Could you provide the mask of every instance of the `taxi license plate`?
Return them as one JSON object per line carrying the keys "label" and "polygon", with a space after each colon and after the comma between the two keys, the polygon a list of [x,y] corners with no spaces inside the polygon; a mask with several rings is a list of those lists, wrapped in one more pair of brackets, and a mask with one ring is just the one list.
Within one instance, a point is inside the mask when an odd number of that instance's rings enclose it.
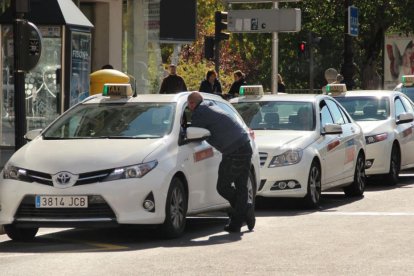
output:
{"label": "taxi license plate", "polygon": [[88,197],[86,196],[57,196],[41,195],[37,195],[35,198],[35,202],[36,208],[87,208],[88,206]]}

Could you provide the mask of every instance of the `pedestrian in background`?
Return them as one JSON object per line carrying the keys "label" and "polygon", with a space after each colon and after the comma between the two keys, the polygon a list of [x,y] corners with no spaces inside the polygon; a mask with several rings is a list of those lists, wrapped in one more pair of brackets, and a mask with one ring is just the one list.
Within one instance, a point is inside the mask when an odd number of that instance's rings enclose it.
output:
{"label": "pedestrian in background", "polygon": [[201,82],[199,90],[200,92],[204,92],[213,94],[217,94],[221,95],[222,93],[222,89],[221,84],[217,78],[217,74],[215,70],[208,70],[206,76],[206,78]]}
{"label": "pedestrian in background", "polygon": [[242,71],[238,70],[236,70],[233,74],[234,78],[234,82],[232,84],[228,93],[232,97],[237,97],[239,94],[240,87],[243,85],[247,85],[246,81],[245,80],[245,75]]}
{"label": "pedestrian in background", "polygon": [[176,73],[176,69],[177,69],[175,64],[171,64],[169,67],[169,75],[163,79],[159,93],[162,94],[171,94],[180,92],[187,91],[187,87],[183,78]]}
{"label": "pedestrian in background", "polygon": [[224,198],[229,201],[232,208],[229,223],[225,226],[224,230],[228,232],[240,232],[242,226],[245,221],[250,231],[254,228],[255,224],[254,206],[248,202],[248,181],[252,155],[253,152],[250,143],[249,135],[241,124],[216,105],[210,105],[204,102],[201,93],[197,92],[192,92],[187,99],[189,109],[193,112],[191,119],[191,126],[205,128],[209,130],[212,135],[207,138],[207,142],[222,153],[222,159],[219,167],[217,185],[217,192]]}
{"label": "pedestrian in background", "polygon": [[285,92],[286,88],[285,84],[281,75],[279,74],[277,75],[278,87],[278,92]]}

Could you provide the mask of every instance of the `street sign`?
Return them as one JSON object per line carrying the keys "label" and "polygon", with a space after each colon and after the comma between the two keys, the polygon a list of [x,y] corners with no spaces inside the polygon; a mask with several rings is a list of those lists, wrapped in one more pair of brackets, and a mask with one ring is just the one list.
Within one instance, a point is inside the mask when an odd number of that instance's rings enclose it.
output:
{"label": "street sign", "polygon": [[29,71],[34,68],[37,64],[41,56],[42,48],[42,38],[40,32],[36,26],[36,25],[30,22],[25,22],[22,29],[22,34],[23,32],[22,38],[23,38],[20,42],[20,53],[21,60],[20,58],[21,65],[20,63],[21,68],[18,68],[25,71]]}
{"label": "street sign", "polygon": [[354,6],[349,6],[348,9],[348,34],[351,36],[358,36],[359,29],[358,22],[358,8]]}
{"label": "street sign", "polygon": [[238,33],[261,33],[284,32],[298,32],[301,28],[301,9],[269,9],[267,10],[229,10],[228,15],[228,24],[227,28],[229,32]]}

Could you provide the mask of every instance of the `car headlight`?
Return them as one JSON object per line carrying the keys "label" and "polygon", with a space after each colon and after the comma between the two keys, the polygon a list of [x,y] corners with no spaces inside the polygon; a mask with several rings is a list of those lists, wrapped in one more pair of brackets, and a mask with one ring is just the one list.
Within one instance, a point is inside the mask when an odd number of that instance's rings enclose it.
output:
{"label": "car headlight", "polygon": [[371,144],[385,140],[388,138],[388,134],[386,133],[380,133],[382,134],[378,134],[369,136],[365,136],[366,144]]}
{"label": "car headlight", "polygon": [[27,171],[24,169],[19,168],[11,165],[7,165],[7,163],[3,171],[3,178],[6,179],[11,179],[18,180],[27,181]]}
{"label": "car headlight", "polygon": [[303,150],[299,149],[295,150],[289,150],[280,155],[274,156],[269,165],[269,168],[284,166],[296,164],[300,162],[301,158],[302,158]]}
{"label": "car headlight", "polygon": [[141,178],[157,166],[158,162],[158,161],[155,160],[153,161],[141,164],[125,167],[121,168],[117,168],[112,171],[103,181],[110,181],[122,179],[137,178]]}

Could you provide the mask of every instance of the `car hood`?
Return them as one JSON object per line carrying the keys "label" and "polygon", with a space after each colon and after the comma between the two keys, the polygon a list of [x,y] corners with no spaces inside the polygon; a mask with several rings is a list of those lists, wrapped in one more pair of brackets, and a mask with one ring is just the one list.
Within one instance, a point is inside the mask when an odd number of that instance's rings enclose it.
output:
{"label": "car hood", "polygon": [[263,150],[281,148],[299,148],[304,149],[316,139],[316,134],[312,131],[294,131],[272,130],[255,130],[256,142],[259,146],[259,150]]}
{"label": "car hood", "polygon": [[38,138],[25,145],[12,156],[10,160],[11,164],[18,167],[53,174],[62,171],[68,171],[74,174],[113,168],[137,164],[142,163],[144,159],[153,151],[164,143],[165,139],[87,139],[65,140],[45,140]]}
{"label": "car hood", "polygon": [[389,120],[382,120],[380,121],[357,121],[357,122],[361,127],[363,131],[364,135],[378,134],[383,132],[387,131],[385,125],[386,127],[389,123]]}

